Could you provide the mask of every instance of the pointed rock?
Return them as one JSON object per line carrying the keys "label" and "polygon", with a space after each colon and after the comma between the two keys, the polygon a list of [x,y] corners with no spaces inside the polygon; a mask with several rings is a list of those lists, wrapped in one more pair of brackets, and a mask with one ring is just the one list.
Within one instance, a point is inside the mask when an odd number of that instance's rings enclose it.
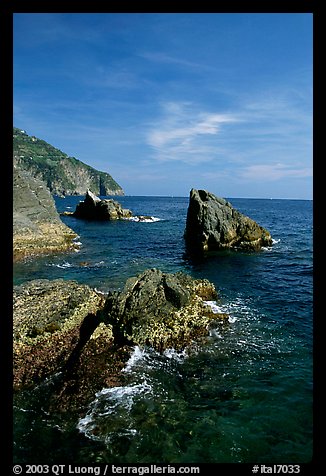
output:
{"label": "pointed rock", "polygon": [[185,238],[188,249],[191,253],[199,253],[224,249],[260,250],[262,246],[272,246],[272,239],[270,233],[250,218],[244,215],[234,208],[225,199],[217,197],[213,194],[204,190],[191,189],[185,233]]}
{"label": "pointed rock", "polygon": [[123,209],[120,203],[111,199],[101,199],[89,190],[87,190],[86,194],[85,199],[78,204],[75,211],[72,215],[77,218],[80,218],[90,220],[113,220],[125,218],[129,218],[132,216],[132,212],[128,209]]}

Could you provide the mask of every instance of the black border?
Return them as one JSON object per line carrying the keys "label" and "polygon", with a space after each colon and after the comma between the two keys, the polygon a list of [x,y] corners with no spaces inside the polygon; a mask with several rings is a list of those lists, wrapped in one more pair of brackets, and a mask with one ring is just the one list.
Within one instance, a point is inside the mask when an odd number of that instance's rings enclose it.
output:
{"label": "black border", "polygon": [[[4,146],[1,164],[2,176],[1,196],[5,199],[2,208],[2,216],[5,209],[4,232],[1,249],[4,255],[1,261],[2,280],[0,289],[4,295],[0,336],[0,360],[2,371],[1,380],[3,413],[5,417],[5,425],[2,429],[2,456],[0,465],[4,474],[12,474],[12,367],[12,204],[12,146],[13,106],[13,14],[18,13],[193,13],[313,13],[314,43],[313,49],[314,57],[314,128],[313,138],[314,176],[313,180],[314,212],[314,417],[314,453],[312,462],[300,465],[300,474],[318,474],[322,466],[322,431],[321,423],[322,393],[319,372],[323,365],[320,354],[323,336],[320,326],[323,317],[320,308],[322,265],[322,249],[321,210],[320,203],[323,199],[321,194],[320,182],[323,177],[321,167],[323,162],[318,153],[318,139],[320,135],[321,123],[319,119],[321,100],[320,94],[325,84],[322,80],[322,45],[321,34],[325,26],[321,9],[321,0],[296,0],[224,1],[212,8],[212,4],[205,5],[201,4],[200,8],[189,5],[187,12],[183,7],[170,6],[162,2],[162,6],[155,4],[156,10],[148,9],[148,5],[135,7],[127,4],[122,8],[111,4],[105,9],[105,2],[96,0],[89,2],[89,7],[84,3],[63,2],[50,0],[46,2],[28,1],[11,1],[3,0],[0,4],[0,24],[1,72],[0,76],[1,86],[1,135]],[[223,476],[231,469],[236,474],[252,474],[252,464],[224,463],[209,464],[183,465],[200,467],[200,474],[211,474],[214,470]],[[136,464],[132,466],[147,466]]]}

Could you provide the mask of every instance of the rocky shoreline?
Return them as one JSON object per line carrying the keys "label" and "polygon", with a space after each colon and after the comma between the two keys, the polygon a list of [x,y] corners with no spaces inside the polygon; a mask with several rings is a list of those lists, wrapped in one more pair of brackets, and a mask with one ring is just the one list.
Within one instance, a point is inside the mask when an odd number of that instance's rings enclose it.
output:
{"label": "rocky shoreline", "polygon": [[[33,280],[14,288],[13,321],[13,365],[15,391],[33,388],[49,378],[55,382],[49,404],[54,411],[83,411],[96,392],[103,388],[122,384],[122,371],[135,346],[150,347],[159,352],[172,348],[179,350],[189,349],[198,340],[207,338],[211,330],[228,324],[228,315],[213,312],[207,301],[217,301],[218,295],[214,285],[205,279],[195,279],[183,273],[168,274],[156,269],[147,269],[139,275],[128,279],[123,290],[102,294],[88,286],[65,280]],[[77,235],[62,223],[56,210],[54,201],[44,183],[14,167],[14,259],[54,252],[70,251],[75,249],[74,239]],[[186,247],[194,254],[225,248],[256,251],[272,242],[269,232],[237,211],[227,202],[206,191],[193,189],[190,194],[185,234]],[[85,197],[69,215],[88,220],[148,219],[153,217],[133,217],[132,212],[111,199],[101,199],[88,190]]]}
{"label": "rocky shoreline", "polygon": [[161,352],[169,348],[184,349],[199,338],[207,336],[209,328],[227,324],[227,315],[214,313],[204,301],[218,298],[213,284],[206,280],[196,280],[182,273],[168,274],[155,269],[148,269],[138,276],[128,279],[122,292],[111,292],[106,297],[87,286],[72,281],[58,280],[36,280],[14,287],[13,349],[14,391],[31,388],[53,375],[60,375],[54,388],[51,405],[58,411],[81,410],[93,397],[95,393],[104,387],[117,386],[121,381],[121,371],[135,346],[149,346]]}

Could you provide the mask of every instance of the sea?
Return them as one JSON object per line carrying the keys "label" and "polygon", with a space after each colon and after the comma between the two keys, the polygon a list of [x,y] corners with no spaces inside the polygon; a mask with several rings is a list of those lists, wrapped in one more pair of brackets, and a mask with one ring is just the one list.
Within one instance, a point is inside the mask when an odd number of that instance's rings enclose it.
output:
{"label": "sea", "polygon": [[[161,354],[150,348],[135,347],[124,369],[124,386],[99,389],[83,414],[51,413],[46,406],[51,388],[51,378],[34,389],[14,394],[13,435],[14,462],[18,464],[84,464],[107,463],[118,464],[149,463],[162,464],[231,463],[297,464],[311,462],[313,454],[313,202],[308,200],[227,198],[234,207],[270,231],[274,244],[258,252],[222,251],[213,255],[194,259],[187,255],[183,238],[189,197],[171,197],[125,196],[117,198],[123,207],[131,209],[134,215],[150,216],[146,221],[126,220],[107,222],[93,222],[62,215],[62,221],[76,232],[79,251],[31,259],[14,265],[14,285],[41,278],[74,280],[106,293],[110,290],[121,290],[127,279],[149,268],[157,268],[170,273],[181,271],[197,278],[206,278],[214,284],[218,292],[218,301],[208,303],[214,311],[229,313],[229,325],[207,335],[207,339],[179,353],[172,348]],[[72,211],[83,197],[54,198],[59,212]]]}

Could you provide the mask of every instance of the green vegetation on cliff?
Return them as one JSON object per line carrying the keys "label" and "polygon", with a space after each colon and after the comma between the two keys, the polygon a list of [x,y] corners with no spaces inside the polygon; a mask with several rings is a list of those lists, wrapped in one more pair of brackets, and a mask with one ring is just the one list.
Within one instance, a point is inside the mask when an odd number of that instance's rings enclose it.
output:
{"label": "green vegetation on cliff", "polygon": [[107,173],[98,171],[86,164],[73,157],[71,157],[49,144],[45,141],[29,135],[23,130],[13,127],[13,148],[14,164],[23,170],[27,170],[35,177],[43,180],[50,190],[52,194],[61,196],[68,195],[84,195],[89,188],[97,195],[123,195],[124,193],[119,184]]}

